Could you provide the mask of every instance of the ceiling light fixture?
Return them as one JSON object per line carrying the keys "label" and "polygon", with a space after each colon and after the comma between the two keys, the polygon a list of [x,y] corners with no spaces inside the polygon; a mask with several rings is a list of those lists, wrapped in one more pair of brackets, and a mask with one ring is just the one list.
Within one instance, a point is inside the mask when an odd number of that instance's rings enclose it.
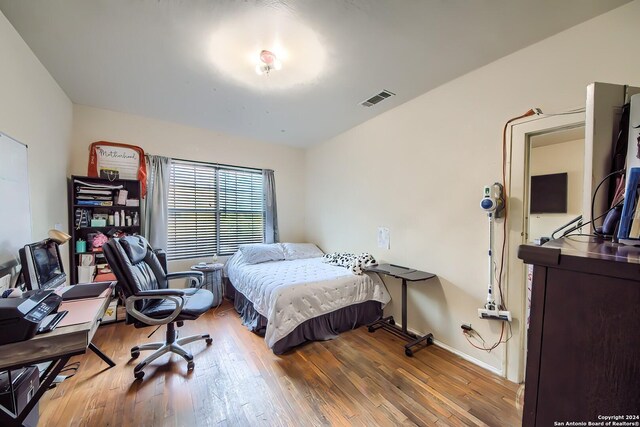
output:
{"label": "ceiling light fixture", "polygon": [[[209,37],[206,48],[206,55],[202,55],[202,59],[210,62],[220,77],[238,86],[243,86],[261,93],[284,90],[309,84],[315,84],[335,71],[335,67],[329,63],[326,42],[314,31],[288,6],[276,7],[290,2],[271,0],[251,3],[264,3],[264,7],[251,7],[234,17],[222,20]],[[276,61],[267,68],[267,62],[260,59],[263,48],[269,57],[276,56]],[[281,72],[271,71],[280,67],[279,61],[282,67]],[[264,76],[268,68],[270,77]]]}
{"label": "ceiling light fixture", "polygon": [[259,75],[269,74],[271,70],[280,70],[282,67],[282,63],[273,52],[266,50],[261,50],[259,57],[259,62],[256,66],[256,73]]}

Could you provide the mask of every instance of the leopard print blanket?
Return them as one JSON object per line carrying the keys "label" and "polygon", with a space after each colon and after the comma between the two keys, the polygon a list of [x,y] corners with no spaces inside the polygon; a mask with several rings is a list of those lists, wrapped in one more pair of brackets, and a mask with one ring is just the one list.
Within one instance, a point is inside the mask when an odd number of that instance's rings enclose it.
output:
{"label": "leopard print blanket", "polygon": [[375,258],[370,253],[361,253],[359,256],[351,253],[345,253],[335,252],[331,253],[325,254],[322,261],[329,264],[344,267],[350,269],[355,275],[361,275],[364,268],[377,265]]}

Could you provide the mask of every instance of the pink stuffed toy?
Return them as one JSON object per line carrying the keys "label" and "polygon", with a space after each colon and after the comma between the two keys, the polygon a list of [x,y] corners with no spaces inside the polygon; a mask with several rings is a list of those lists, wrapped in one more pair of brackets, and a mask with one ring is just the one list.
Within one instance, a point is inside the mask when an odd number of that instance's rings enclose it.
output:
{"label": "pink stuffed toy", "polygon": [[94,238],[93,237],[92,244],[93,248],[102,248],[103,245],[108,241],[108,237],[104,234],[99,232]]}

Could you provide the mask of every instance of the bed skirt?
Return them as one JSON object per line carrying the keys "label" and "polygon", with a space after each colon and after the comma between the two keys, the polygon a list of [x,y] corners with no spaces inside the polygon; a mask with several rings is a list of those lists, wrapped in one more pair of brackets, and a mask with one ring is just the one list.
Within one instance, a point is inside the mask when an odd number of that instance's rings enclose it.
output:
{"label": "bed skirt", "polygon": [[[306,342],[327,340],[336,338],[338,334],[372,322],[382,317],[383,312],[382,303],[375,301],[366,301],[361,303],[351,305],[335,311],[308,320],[301,324],[285,337],[276,342],[272,350],[275,354],[280,355]],[[251,331],[263,337],[267,324],[267,319],[256,311],[252,303],[245,296],[230,285],[227,289],[234,292],[226,294],[234,296],[234,307],[240,316],[243,324]]]}

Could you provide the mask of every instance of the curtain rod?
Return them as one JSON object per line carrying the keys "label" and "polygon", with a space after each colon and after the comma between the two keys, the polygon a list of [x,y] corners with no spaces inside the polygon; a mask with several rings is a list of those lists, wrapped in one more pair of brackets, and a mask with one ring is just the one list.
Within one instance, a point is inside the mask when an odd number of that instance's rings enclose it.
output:
{"label": "curtain rod", "polygon": [[[228,168],[260,171],[267,170],[271,169],[266,169],[250,167],[231,165],[219,163],[201,161],[184,159],[165,156],[172,160],[195,163],[217,166]],[[146,153],[146,155],[154,155],[152,154]]]}

